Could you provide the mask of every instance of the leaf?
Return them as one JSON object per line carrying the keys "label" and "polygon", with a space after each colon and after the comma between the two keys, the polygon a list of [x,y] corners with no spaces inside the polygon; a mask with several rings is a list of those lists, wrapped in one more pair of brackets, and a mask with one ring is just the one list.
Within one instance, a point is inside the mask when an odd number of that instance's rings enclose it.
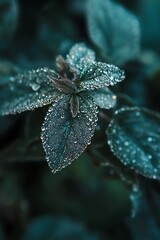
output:
{"label": "leaf", "polygon": [[80,84],[79,88],[82,89],[92,90],[105,87],[110,85],[112,86],[121,81],[124,80],[125,76],[124,75],[124,71],[119,69],[119,68],[111,64],[108,64],[99,62],[95,62],[91,64],[93,65],[86,66],[82,72],[81,73],[79,77]]}
{"label": "leaf", "polygon": [[[138,16],[140,20],[142,35],[141,33],[142,38],[141,41],[143,45],[147,49],[152,49],[152,51],[159,52],[160,50],[160,44],[159,46],[160,38],[160,30],[159,26],[160,18],[160,1],[158,0],[151,0],[153,1],[147,0],[140,0],[140,2],[138,1],[137,3],[138,5],[136,13]],[[145,60],[147,59],[145,56]]]}
{"label": "leaf", "polygon": [[88,23],[88,28],[90,37],[94,44],[98,47],[102,54],[105,59],[110,59],[114,63],[119,65],[123,64],[127,61],[132,59],[136,57],[139,52],[140,46],[140,30],[139,23],[136,18],[136,17],[126,10],[121,6],[109,0],[89,0],[88,3],[87,19]]}
{"label": "leaf", "polygon": [[72,70],[77,72],[81,72],[82,70],[86,65],[87,64],[89,65],[93,63],[95,59],[95,55],[93,51],[85,46],[85,44],[81,43],[77,43],[79,44],[75,44],[71,49],[68,55],[67,56],[67,61],[69,65]]}
{"label": "leaf", "polygon": [[0,86],[0,113],[1,115],[12,114],[25,111],[27,110],[31,110],[38,107],[41,107],[54,101],[55,99],[60,93],[59,91],[55,90],[55,85],[50,79],[49,81],[48,75],[52,75],[53,77],[53,73],[58,78],[59,76],[52,70],[45,68],[40,68],[42,69],[33,70],[26,72],[23,74],[19,74],[15,77],[11,77],[5,84]]}
{"label": "leaf", "polygon": [[90,142],[95,130],[97,119],[97,107],[94,103],[92,99],[88,96],[82,93],[79,97],[79,111],[76,117],[73,118],[70,109],[70,96],[66,95],[61,96],[49,109],[47,114],[45,118],[45,121],[42,127],[42,132],[41,136],[42,142],[46,155],[47,160],[54,173],[60,170],[68,165],[82,153]]}
{"label": "leaf", "polygon": [[102,88],[91,91],[88,91],[88,94],[93,98],[95,103],[101,108],[109,109],[114,107],[116,103],[116,95],[115,95],[106,87],[104,88]]}
{"label": "leaf", "polygon": [[112,151],[120,160],[123,164],[129,167],[139,173],[149,178],[160,179],[160,114],[150,111],[146,109],[142,108],[132,107],[134,108],[123,108],[116,112],[114,119],[111,122],[108,128],[108,143],[110,146]]}

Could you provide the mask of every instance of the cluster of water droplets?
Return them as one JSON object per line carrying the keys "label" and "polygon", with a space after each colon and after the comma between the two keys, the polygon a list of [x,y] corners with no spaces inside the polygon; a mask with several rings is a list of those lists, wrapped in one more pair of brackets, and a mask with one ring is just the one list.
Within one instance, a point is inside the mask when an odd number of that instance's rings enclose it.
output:
{"label": "cluster of water droplets", "polygon": [[67,61],[71,69],[78,71],[78,72],[82,70],[86,65],[90,65],[95,59],[95,52],[90,49],[86,47],[84,43],[77,43],[79,44],[75,44],[71,49],[68,55],[67,56]]}
{"label": "cluster of water droplets", "polygon": [[42,84],[46,84],[49,85],[50,83],[47,77],[48,74],[52,74],[52,76],[54,72],[55,74],[54,70],[49,69],[45,67],[46,68],[41,68],[34,70],[30,70],[23,73],[21,73],[14,77],[11,77],[10,80],[12,84],[10,84],[15,86],[18,85],[22,85],[28,87],[29,87],[34,91],[36,91],[40,89]]}
{"label": "cluster of water droplets", "polygon": [[4,115],[5,114],[13,114],[22,112],[27,110],[31,110],[35,108],[41,107],[54,101],[58,94],[53,83],[48,79],[47,75],[55,74],[54,70],[51,70],[47,68],[39,68],[41,69],[27,71],[23,73],[21,73],[14,77],[11,77],[8,83],[8,87],[5,89],[7,97],[5,101],[3,101],[3,105],[1,107],[0,113]]}
{"label": "cluster of water droplets", "polygon": [[101,108],[109,109],[114,107],[115,106],[117,97],[106,87],[104,88],[99,89],[91,91],[90,92],[90,96],[93,97],[94,100],[96,104],[97,105]]}
{"label": "cluster of water droplets", "polygon": [[82,80],[80,84],[80,88],[88,90],[92,90],[105,87],[108,86],[112,86],[119,82],[120,82],[125,79],[124,72],[124,71],[120,69],[116,66],[111,64],[108,64],[100,62],[95,62],[91,64],[93,65],[86,66],[82,72],[81,71],[81,76],[80,76]]}
{"label": "cluster of water droplets", "polygon": [[121,160],[124,165],[128,166],[133,169],[145,176],[155,179],[160,179],[160,130],[159,126],[160,116],[156,115],[154,117],[153,113],[147,111],[142,109],[136,108],[125,108],[116,112],[115,117],[111,122],[108,128],[107,135],[108,133],[108,144],[110,145],[111,149],[116,156]]}

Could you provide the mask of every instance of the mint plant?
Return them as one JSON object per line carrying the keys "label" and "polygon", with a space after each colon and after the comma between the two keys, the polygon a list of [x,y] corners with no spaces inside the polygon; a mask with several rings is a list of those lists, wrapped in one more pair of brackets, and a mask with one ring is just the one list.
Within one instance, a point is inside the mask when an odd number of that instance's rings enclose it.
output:
{"label": "mint plant", "polygon": [[[80,235],[84,239],[100,240],[105,239],[160,240],[160,189],[159,185],[160,175],[160,43],[160,0],[149,1],[141,0],[137,1],[121,0],[47,0],[43,1],[1,0],[0,5],[0,115],[6,115],[0,117],[0,239],[17,239],[30,240],[54,238],[56,227],[58,239],[75,239]],[[45,161],[45,157],[53,173],[55,173],[65,167],[66,169],[58,174],[51,174]],[[80,161],[70,167],[66,166],[79,157]],[[41,214],[47,216],[41,218]],[[76,218],[77,224],[73,224]]]}
{"label": "mint plant", "polygon": [[21,73],[14,77],[11,77],[9,82],[4,87],[3,92],[7,97],[6,101],[1,101],[1,105],[0,112],[2,115],[19,113],[27,110],[31,110],[52,103],[52,104],[48,111],[42,126],[42,132],[41,136],[42,142],[48,163],[54,173],[60,170],[68,165],[82,153],[90,142],[95,130],[97,121],[98,107],[104,108],[108,109],[114,107],[116,100],[116,96],[106,87],[112,86],[124,79],[124,71],[113,65],[95,61],[95,55],[93,51],[85,46],[82,42],[74,45],[65,59],[61,55],[56,58],[56,71],[52,69],[44,68],[28,71],[24,73]]}

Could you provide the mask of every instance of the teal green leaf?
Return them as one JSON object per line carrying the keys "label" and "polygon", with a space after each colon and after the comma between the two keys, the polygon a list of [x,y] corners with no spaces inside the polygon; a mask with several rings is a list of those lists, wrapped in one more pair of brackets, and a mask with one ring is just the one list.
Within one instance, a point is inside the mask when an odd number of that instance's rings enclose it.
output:
{"label": "teal green leaf", "polygon": [[116,103],[116,95],[112,92],[106,87],[105,88],[95,89],[97,90],[88,91],[88,93],[92,98],[93,96],[94,101],[96,104],[97,105],[101,108],[109,109],[114,107]]}
{"label": "teal green leaf", "polygon": [[105,87],[111,85],[112,86],[119,82],[120,82],[125,79],[124,72],[124,71],[120,69],[116,66],[111,64],[108,64],[100,62],[95,62],[91,64],[93,65],[88,65],[84,68],[79,77],[80,84],[79,88],[81,89],[88,90],[92,90]]}
{"label": "teal green leaf", "polygon": [[132,107],[134,108],[123,108],[118,111],[116,111],[114,119],[111,122],[108,128],[108,143],[110,146],[112,151],[120,160],[123,164],[129,167],[139,173],[149,178],[156,179],[160,179],[160,116],[158,113],[150,111],[146,109],[142,108]]}
{"label": "teal green leaf", "polygon": [[56,97],[60,94],[56,89],[55,84],[47,77],[50,75],[54,75],[58,78],[59,76],[54,71],[47,68],[41,68],[43,69],[32,70],[21,74],[21,73],[14,77],[9,78],[4,84],[0,86],[1,93],[0,96],[0,114],[2,115],[19,113],[27,110],[31,110],[35,108],[41,107],[54,101]]}
{"label": "teal green leaf", "polygon": [[82,70],[86,65],[87,64],[89,65],[94,62],[95,58],[95,52],[90,49],[86,47],[84,43],[78,43],[73,46],[69,52],[69,54],[67,56],[67,61],[69,65],[72,70],[77,72],[81,72]]}
{"label": "teal green leaf", "polygon": [[125,9],[120,5],[109,0],[89,0],[87,9],[88,9],[87,13],[87,17],[88,27],[90,37],[93,42],[99,49],[104,58],[116,64],[120,65],[125,63],[125,62],[134,58],[138,55],[140,47],[140,28],[139,23],[135,16]]}
{"label": "teal green leaf", "polygon": [[60,170],[68,165],[82,153],[90,142],[95,130],[97,119],[97,107],[93,101],[92,98],[82,93],[79,97],[79,111],[76,117],[73,118],[70,109],[70,95],[62,95],[49,109],[42,127],[42,132],[41,137],[43,146],[46,154],[46,158],[50,167],[54,173]]}

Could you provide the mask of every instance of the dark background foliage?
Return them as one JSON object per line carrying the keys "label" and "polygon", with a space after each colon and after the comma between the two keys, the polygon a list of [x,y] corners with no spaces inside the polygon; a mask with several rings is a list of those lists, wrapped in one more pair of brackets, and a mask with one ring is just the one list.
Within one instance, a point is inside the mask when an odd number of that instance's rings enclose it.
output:
{"label": "dark background foliage", "polygon": [[[100,239],[113,240],[119,240],[123,239],[130,240],[160,240],[160,186],[158,181],[150,180],[139,175],[123,166],[116,157],[114,157],[106,143],[105,131],[114,112],[102,110],[99,114],[99,123],[97,131],[92,141],[92,145],[72,165],[53,175],[46,162],[40,140],[40,130],[47,108],[44,108],[14,116],[0,117],[0,239],[45,240],[60,240],[65,239],[96,240]],[[31,1],[25,0],[0,0],[0,84],[6,81],[9,76],[13,76],[21,69],[29,69],[46,66],[54,68],[54,59],[57,54],[65,55],[70,47],[77,42],[84,42],[96,49],[91,42],[87,28],[85,13],[86,0],[35,0]],[[114,89],[118,97],[117,109],[126,106],[135,106],[146,107],[152,110],[160,111],[160,23],[160,0],[120,0],[121,4],[135,14],[139,18],[141,29],[141,53],[135,61],[124,63],[123,68],[126,72],[126,80]]]}

